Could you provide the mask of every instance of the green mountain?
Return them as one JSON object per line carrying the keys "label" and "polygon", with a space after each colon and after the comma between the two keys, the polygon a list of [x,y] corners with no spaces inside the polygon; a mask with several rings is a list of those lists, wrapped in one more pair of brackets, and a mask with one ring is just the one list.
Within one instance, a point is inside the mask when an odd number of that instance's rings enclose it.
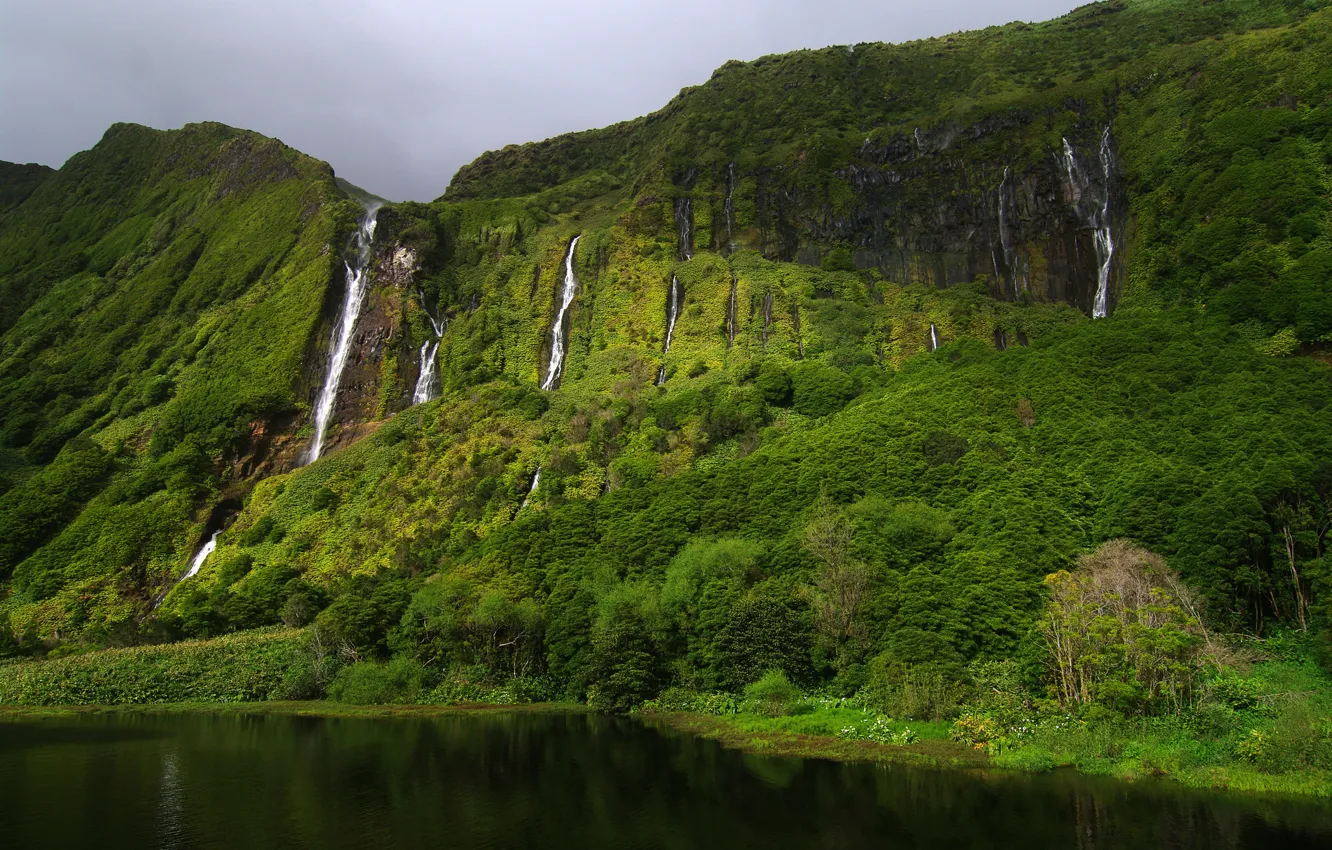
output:
{"label": "green mountain", "polygon": [[[549,691],[621,709],[670,685],[735,690],[777,667],[802,684],[855,692],[875,669],[959,681],[972,662],[1013,658],[1037,677],[1045,580],[1109,539],[1126,538],[1161,555],[1198,596],[1204,621],[1229,632],[1324,628],[1332,473],[1332,393],[1325,354],[1332,337],[1332,104],[1332,11],[1322,2],[1111,0],[1041,25],[1018,24],[902,45],[861,44],[730,63],[650,117],[487,154],[462,169],[439,200],[379,208],[366,269],[370,286],[348,342],[320,459],[304,466],[357,258],[361,192],[278,141],[208,123],[165,133],[121,124],[54,174],[0,170],[0,608],[15,654],[203,636],[278,624],[309,625],[346,661],[398,656],[484,680],[539,677]],[[194,555],[216,533],[216,550],[183,582]]]}

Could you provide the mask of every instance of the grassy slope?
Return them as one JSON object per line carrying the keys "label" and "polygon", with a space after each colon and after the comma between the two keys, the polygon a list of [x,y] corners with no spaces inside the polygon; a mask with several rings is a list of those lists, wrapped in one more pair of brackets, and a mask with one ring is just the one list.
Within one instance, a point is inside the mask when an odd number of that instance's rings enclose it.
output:
{"label": "grassy slope", "polygon": [[336,250],[356,205],[341,200],[328,167],[259,135],[206,123],[170,133],[116,124],[95,149],[76,156],[0,222],[0,281],[5,307],[0,317],[0,429],[7,447],[0,450],[1,581],[12,579],[13,596],[1,604],[19,614],[20,630],[89,629],[104,636],[124,627],[153,585],[191,551],[199,534],[196,510],[221,484],[234,450],[253,422],[297,408],[303,367],[319,322],[326,289],[336,273]]}

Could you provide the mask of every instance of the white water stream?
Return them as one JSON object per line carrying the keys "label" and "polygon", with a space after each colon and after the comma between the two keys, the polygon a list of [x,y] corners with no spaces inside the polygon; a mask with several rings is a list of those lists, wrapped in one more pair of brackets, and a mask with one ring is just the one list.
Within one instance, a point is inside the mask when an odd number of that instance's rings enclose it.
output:
{"label": "white water stream", "polygon": [[[679,313],[679,305],[681,293],[681,287],[677,277],[673,275],[671,285],[668,312],[668,327],[663,354],[669,354],[674,330]],[[664,362],[660,369],[657,381],[658,386],[664,384],[666,377],[666,367]]]}
{"label": "white water stream", "polygon": [[423,343],[420,352],[420,371],[413,395],[412,405],[424,403],[436,398],[440,391],[440,383],[436,367],[437,354],[445,327],[445,323],[428,316],[434,331],[434,338]]}
{"label": "white water stream", "polygon": [[575,297],[578,288],[573,265],[576,247],[581,235],[572,240],[567,254],[561,304],[554,321],[551,333],[552,343],[547,375],[541,385],[541,390],[550,390],[555,387],[561,375],[565,359],[566,347],[564,324],[565,316]]}
{"label": "white water stream", "polygon": [[728,190],[724,205],[727,229],[728,253],[734,253],[735,245],[733,233],[734,219],[734,205],[733,201],[735,188],[735,165],[731,162],[728,166]]}
{"label": "white water stream", "polygon": [[525,509],[529,504],[532,497],[535,493],[539,485],[541,471],[541,467],[538,466],[533,477],[529,490],[520,507],[520,510]]}
{"label": "white water stream", "polygon": [[[1102,136],[1099,157],[1104,183],[1099,197],[1088,193],[1095,188],[1085,170],[1078,164],[1075,150],[1066,138],[1062,139],[1064,164],[1068,182],[1070,199],[1084,225],[1094,230],[1094,241],[1098,264],[1098,279],[1092,312],[1092,318],[1105,318],[1108,314],[1108,294],[1115,247],[1113,237],[1110,206],[1112,195],[1111,186],[1115,160],[1111,149],[1111,131],[1108,125]],[[1083,203],[1084,198],[1090,203],[1100,202],[1089,210]]]}
{"label": "white water stream", "polygon": [[358,253],[354,263],[345,263],[346,294],[341,314],[332,336],[329,362],[324,384],[317,401],[315,412],[315,436],[309,451],[307,462],[313,462],[320,457],[327,428],[332,416],[341,379],[350,351],[356,323],[368,289],[373,240],[379,203],[373,203],[367,207],[358,229],[357,238]]}
{"label": "white water stream", "polygon": [[1100,213],[1095,240],[1097,253],[1100,264],[1098,272],[1098,285],[1093,308],[1093,318],[1105,318],[1108,314],[1108,291],[1114,247],[1110,218],[1110,186],[1113,163],[1113,158],[1110,148],[1110,128],[1108,125],[1103,135],[1100,156],[1105,178],[1105,198]]}
{"label": "white water stream", "polygon": [[187,572],[180,580],[183,581],[194,577],[199,571],[207,559],[213,552],[216,548],[219,531],[213,533],[209,539],[201,548],[193,559]]}

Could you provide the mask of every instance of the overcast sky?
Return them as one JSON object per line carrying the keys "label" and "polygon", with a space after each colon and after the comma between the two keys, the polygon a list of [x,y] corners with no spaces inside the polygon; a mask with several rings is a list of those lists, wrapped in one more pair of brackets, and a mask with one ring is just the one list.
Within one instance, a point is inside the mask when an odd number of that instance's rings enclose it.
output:
{"label": "overcast sky", "polygon": [[614,123],[659,109],[684,86],[702,83],[724,61],[837,44],[907,40],[1017,20],[1040,21],[1063,14],[1086,0],[621,0],[503,0],[461,3],[454,0],[323,0],[5,0],[0,7],[0,159],[58,166],[73,153],[94,145],[109,124],[122,120],[171,129],[192,121],[215,120],[264,133],[331,163],[340,176],[392,200],[437,198],[457,168],[487,149]]}

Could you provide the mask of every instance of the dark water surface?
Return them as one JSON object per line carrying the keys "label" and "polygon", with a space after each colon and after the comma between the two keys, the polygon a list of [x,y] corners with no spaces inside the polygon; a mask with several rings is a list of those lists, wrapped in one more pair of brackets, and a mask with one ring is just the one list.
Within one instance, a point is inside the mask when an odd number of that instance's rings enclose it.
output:
{"label": "dark water surface", "polygon": [[1197,792],[1162,783],[1127,784],[1061,773],[1041,775],[939,771],[746,756],[691,737],[661,733],[632,721],[581,715],[498,715],[400,719],[350,719],[180,714],[9,720],[0,722],[0,848],[478,848],[863,848],[1332,848],[1332,805]]}

